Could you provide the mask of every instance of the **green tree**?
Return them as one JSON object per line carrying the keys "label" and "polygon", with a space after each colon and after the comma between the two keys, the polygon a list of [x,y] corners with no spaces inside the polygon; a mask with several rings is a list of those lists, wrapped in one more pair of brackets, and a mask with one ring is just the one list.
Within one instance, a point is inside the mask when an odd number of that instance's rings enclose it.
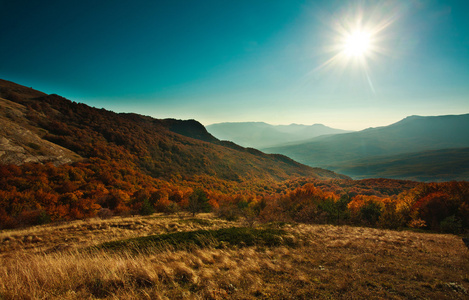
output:
{"label": "green tree", "polygon": [[188,209],[191,213],[192,213],[194,217],[196,213],[205,212],[209,212],[211,211],[211,207],[209,203],[209,201],[206,194],[202,189],[198,188],[193,192],[189,198]]}
{"label": "green tree", "polygon": [[140,209],[140,214],[143,215],[151,215],[156,212],[154,208],[148,199],[144,199],[142,205]]}
{"label": "green tree", "polygon": [[373,201],[367,201],[360,209],[360,215],[361,219],[367,223],[369,225],[376,225],[377,222],[380,216],[381,216],[382,210],[381,206],[377,203]]}

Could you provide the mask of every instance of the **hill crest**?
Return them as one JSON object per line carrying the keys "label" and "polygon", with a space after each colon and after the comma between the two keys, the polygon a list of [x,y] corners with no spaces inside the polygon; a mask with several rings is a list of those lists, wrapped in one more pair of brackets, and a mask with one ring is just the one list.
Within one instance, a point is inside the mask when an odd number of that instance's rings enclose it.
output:
{"label": "hill crest", "polygon": [[[4,117],[8,122],[25,127],[46,142],[67,150],[76,160],[80,157],[87,159],[94,157],[106,160],[121,161],[132,166],[139,171],[157,178],[164,178],[168,179],[177,174],[185,177],[189,176],[206,175],[226,180],[242,181],[256,179],[271,180],[281,180],[299,176],[306,176],[330,178],[347,178],[329,171],[305,166],[283,156],[266,154],[260,151],[246,148],[220,141],[211,135],[202,124],[194,120],[158,119],[131,113],[116,113],[103,109],[94,108],[85,104],[73,102],[55,94],[47,94],[4,80],[0,80],[0,98],[24,107],[22,115],[14,118]],[[24,141],[22,147],[26,149],[28,141]],[[3,132],[3,138],[8,138],[8,133]]]}

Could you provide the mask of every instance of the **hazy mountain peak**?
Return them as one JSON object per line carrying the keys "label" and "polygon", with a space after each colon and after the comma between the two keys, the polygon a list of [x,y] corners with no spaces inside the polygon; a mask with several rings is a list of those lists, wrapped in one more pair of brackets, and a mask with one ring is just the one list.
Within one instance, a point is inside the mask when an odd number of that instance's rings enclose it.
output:
{"label": "hazy mountain peak", "polygon": [[246,147],[261,148],[306,140],[323,135],[343,133],[348,131],[328,127],[322,124],[306,125],[294,123],[287,125],[273,125],[262,122],[240,122],[236,123],[221,123],[208,125],[207,129],[211,134],[219,139],[232,141]]}

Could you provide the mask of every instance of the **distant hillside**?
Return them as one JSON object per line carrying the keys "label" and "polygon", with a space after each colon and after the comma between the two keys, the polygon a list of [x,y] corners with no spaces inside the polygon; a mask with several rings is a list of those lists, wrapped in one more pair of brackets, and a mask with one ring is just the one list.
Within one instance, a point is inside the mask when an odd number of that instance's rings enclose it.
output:
{"label": "distant hillside", "polygon": [[331,166],[336,171],[347,175],[357,179],[368,178],[388,178],[399,179],[404,178],[409,180],[424,181],[434,181],[432,182],[455,180],[457,181],[469,179],[469,148],[458,148],[456,149],[448,149],[436,150],[413,153],[408,153],[389,156],[382,156],[374,157],[352,161]]}
{"label": "distant hillside", "polygon": [[334,129],[321,124],[307,125],[294,124],[286,125],[272,125],[261,122],[240,122],[238,123],[220,123],[207,126],[207,130],[218,139],[231,141],[240,145],[247,147],[260,148],[281,145],[293,142],[303,141],[323,135],[335,134],[349,132],[344,130]]}
{"label": "distant hillside", "polygon": [[[437,150],[469,147],[469,114],[455,115],[428,117],[414,116],[408,117],[392,125],[376,128],[371,128],[358,132],[329,136],[318,137],[307,143],[264,149],[267,153],[278,153],[286,155],[300,162],[313,166],[328,168],[336,171],[341,170],[348,174],[361,178],[379,176],[391,176],[391,178],[415,178],[405,174],[405,155],[411,152],[414,158],[416,153]],[[400,163],[396,163],[401,171],[391,175],[387,172],[369,172],[370,168],[361,168],[367,159],[370,163],[378,168],[380,159],[391,160],[394,158],[383,158],[383,156],[393,156],[400,155]],[[431,174],[431,179],[441,176],[441,180],[448,180],[447,174],[431,173],[431,168],[436,163],[441,164],[445,154],[432,154],[422,154],[425,158],[418,158],[428,162],[419,166],[419,172]],[[467,170],[457,169],[464,174]],[[451,164],[459,164],[454,159]],[[451,174],[460,179],[459,174]],[[407,168],[412,168],[410,163]]]}
{"label": "distant hillside", "polygon": [[194,120],[185,121],[170,119],[161,120],[135,114],[119,114],[103,109],[98,109],[79,103],[75,103],[57,95],[48,95],[8,81],[0,80],[1,115],[0,147],[0,163],[51,162],[58,164],[93,158],[98,158],[107,161],[119,161],[139,171],[156,178],[169,179],[175,176],[184,176],[209,175],[219,179],[239,181],[255,179],[278,180],[301,176],[332,178],[341,176],[329,171],[311,168],[279,155],[269,155],[220,141],[207,132],[203,125]]}

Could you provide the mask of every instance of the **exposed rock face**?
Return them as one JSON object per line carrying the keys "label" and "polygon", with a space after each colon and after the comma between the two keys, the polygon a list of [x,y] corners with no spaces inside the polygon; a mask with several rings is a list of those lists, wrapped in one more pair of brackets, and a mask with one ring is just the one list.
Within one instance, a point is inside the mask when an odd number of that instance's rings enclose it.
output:
{"label": "exposed rock face", "polygon": [[30,162],[41,163],[50,162],[56,165],[68,163],[75,161],[80,160],[80,156],[69,150],[43,139],[37,134],[26,128],[27,124],[27,119],[25,113],[26,108],[23,106],[5,99],[0,98],[0,164],[12,164],[19,165]]}
{"label": "exposed rock face", "polygon": [[[51,162],[56,165],[74,162],[70,157],[70,153],[64,153],[69,151],[42,139],[28,130],[23,128],[24,129],[18,129],[17,133],[21,134],[20,138],[15,141],[9,139],[5,137],[4,132],[6,130],[1,130],[0,137],[0,163],[5,164],[12,164],[19,165],[30,162],[39,163]],[[78,159],[78,155],[71,155],[74,156]],[[28,146],[24,145],[26,142]],[[7,134],[6,136],[11,136]]]}

